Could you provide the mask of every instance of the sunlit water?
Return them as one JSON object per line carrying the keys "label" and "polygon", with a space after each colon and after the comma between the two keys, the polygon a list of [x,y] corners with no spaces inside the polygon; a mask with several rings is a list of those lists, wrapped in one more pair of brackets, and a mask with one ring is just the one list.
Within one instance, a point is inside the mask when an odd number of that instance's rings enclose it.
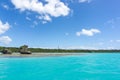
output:
{"label": "sunlit water", "polygon": [[52,57],[43,57],[21,58],[0,58],[0,80],[120,80],[120,54],[116,53],[117,54],[100,54],[94,53],[96,54],[91,54],[76,56],[70,56]]}

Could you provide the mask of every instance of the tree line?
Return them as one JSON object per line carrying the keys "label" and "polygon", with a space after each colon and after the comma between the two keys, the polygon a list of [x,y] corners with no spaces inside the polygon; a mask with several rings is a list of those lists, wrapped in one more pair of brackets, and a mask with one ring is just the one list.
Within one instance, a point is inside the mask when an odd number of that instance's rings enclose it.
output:
{"label": "tree line", "polygon": [[[116,49],[106,50],[91,50],[85,49],[87,50],[81,49],[50,49],[36,48],[28,48],[29,51],[39,53],[90,53],[101,52],[99,53],[110,52],[108,53],[113,52],[120,52],[120,50]],[[0,47],[0,51],[1,51],[6,48],[7,49],[11,50],[13,52],[19,52],[19,48],[17,47]]]}

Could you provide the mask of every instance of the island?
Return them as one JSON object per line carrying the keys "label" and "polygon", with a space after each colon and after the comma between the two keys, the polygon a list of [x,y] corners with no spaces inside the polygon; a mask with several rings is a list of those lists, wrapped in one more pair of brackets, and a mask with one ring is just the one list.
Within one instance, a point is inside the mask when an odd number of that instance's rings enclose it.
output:
{"label": "island", "polygon": [[2,47],[1,45],[0,50],[1,53],[0,56],[5,57],[3,56],[7,57],[5,56],[12,57],[27,57],[25,56],[29,57],[33,57],[36,56],[34,57],[45,56],[56,56],[71,55],[81,55],[82,53],[82,55],[86,53],[120,53],[120,50],[116,50],[118,49],[114,50],[115,49],[110,50],[96,50],[82,49],[50,49],[36,48],[28,48],[28,45],[22,45],[24,46],[16,47]]}

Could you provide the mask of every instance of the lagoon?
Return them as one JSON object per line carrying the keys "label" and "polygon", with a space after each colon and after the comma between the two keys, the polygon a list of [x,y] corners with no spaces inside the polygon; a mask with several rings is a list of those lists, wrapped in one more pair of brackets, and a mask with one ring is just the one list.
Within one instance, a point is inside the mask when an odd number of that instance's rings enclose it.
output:
{"label": "lagoon", "polygon": [[5,57],[0,57],[0,80],[120,80],[120,54],[118,53],[92,53],[94,54],[89,53],[85,55],[76,55],[60,56],[36,57],[11,57],[13,58]]}

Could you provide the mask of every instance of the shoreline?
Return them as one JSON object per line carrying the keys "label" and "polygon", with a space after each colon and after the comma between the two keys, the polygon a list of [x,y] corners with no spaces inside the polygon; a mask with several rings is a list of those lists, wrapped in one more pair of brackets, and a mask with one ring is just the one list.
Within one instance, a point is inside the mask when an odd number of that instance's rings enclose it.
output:
{"label": "shoreline", "polygon": [[39,53],[25,54],[14,53],[12,54],[0,54],[0,58],[3,57],[51,57],[54,56],[52,57],[57,56],[63,56],[76,55],[84,55],[86,53]]}

